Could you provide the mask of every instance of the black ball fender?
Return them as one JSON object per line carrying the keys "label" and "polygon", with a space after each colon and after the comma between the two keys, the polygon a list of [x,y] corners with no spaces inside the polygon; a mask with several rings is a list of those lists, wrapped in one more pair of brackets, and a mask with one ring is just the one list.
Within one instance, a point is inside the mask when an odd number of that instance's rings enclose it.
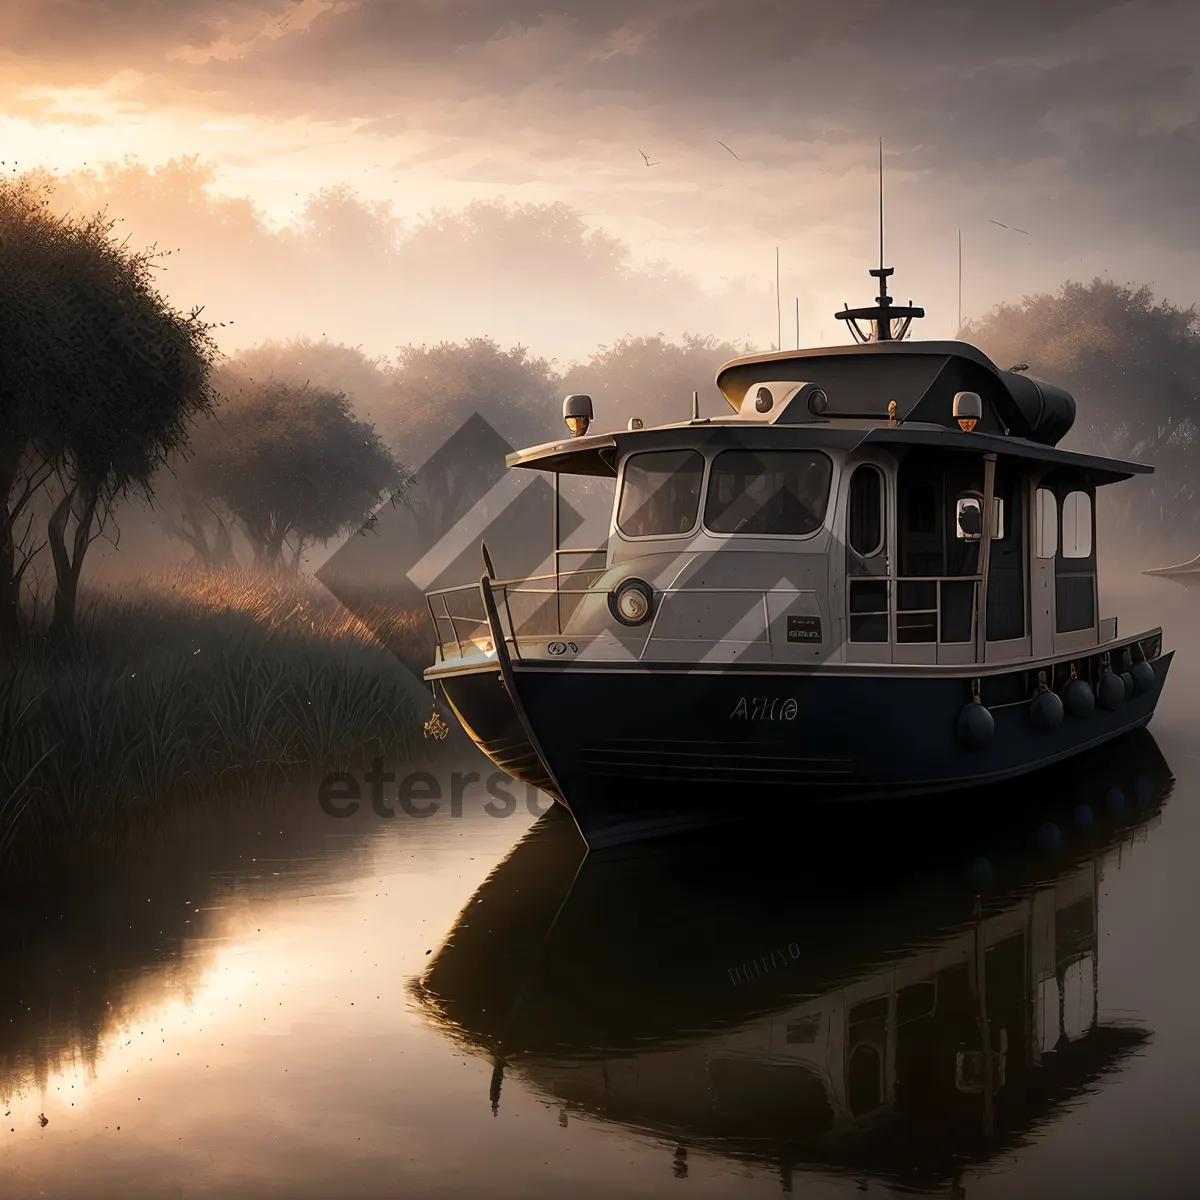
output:
{"label": "black ball fender", "polygon": [[1153,665],[1144,659],[1132,667],[1130,674],[1132,678],[1135,695],[1142,695],[1153,689],[1157,681]]}
{"label": "black ball fender", "polygon": [[1062,723],[1064,715],[1064,704],[1054,691],[1044,690],[1038,692],[1029,704],[1029,713],[1031,721],[1038,730],[1045,733],[1051,732]]}
{"label": "black ball fender", "polygon": [[1063,701],[1067,712],[1073,717],[1084,718],[1091,716],[1095,709],[1096,697],[1092,688],[1086,680],[1076,678],[1069,682],[1063,692]]}
{"label": "black ball fender", "polygon": [[986,746],[993,737],[995,729],[994,719],[990,711],[976,699],[965,705],[959,715],[956,727],[956,735],[959,742],[968,749],[979,750]]}
{"label": "black ball fender", "polygon": [[1106,669],[1101,675],[1097,690],[1097,699],[1102,706],[1110,711],[1117,711],[1125,701],[1125,684],[1122,678],[1110,669]]}

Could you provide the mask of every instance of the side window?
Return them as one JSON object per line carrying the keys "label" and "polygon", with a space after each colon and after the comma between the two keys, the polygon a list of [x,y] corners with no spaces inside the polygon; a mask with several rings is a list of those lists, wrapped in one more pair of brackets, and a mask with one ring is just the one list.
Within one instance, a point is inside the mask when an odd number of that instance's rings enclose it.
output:
{"label": "side window", "polygon": [[1036,494],[1035,504],[1036,526],[1036,554],[1039,559],[1051,559],[1056,556],[1058,548],[1058,509],[1056,497],[1050,489],[1038,488]]}
{"label": "side window", "polygon": [[849,492],[849,504],[847,537],[851,549],[864,559],[882,552],[884,539],[883,508],[884,489],[881,473],[875,466],[861,465],[852,474]]}
{"label": "side window", "polygon": [[1062,506],[1062,557],[1069,559],[1085,559],[1091,557],[1093,540],[1092,505],[1090,495],[1083,491],[1072,491],[1064,498]]}

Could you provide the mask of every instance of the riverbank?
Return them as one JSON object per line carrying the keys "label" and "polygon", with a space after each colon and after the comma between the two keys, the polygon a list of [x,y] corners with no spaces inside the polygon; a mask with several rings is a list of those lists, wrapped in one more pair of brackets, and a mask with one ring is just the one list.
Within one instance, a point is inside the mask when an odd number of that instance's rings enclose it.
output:
{"label": "riverbank", "polygon": [[403,755],[423,743],[418,679],[432,647],[421,613],[379,610],[356,617],[312,580],[236,570],[212,573],[180,570],[143,580],[133,592],[90,595],[81,616],[78,643],[69,653],[30,636],[15,661],[0,669],[0,867],[10,876],[77,847],[95,845],[172,807],[209,795],[286,783],[317,768],[336,769],[365,755]]}

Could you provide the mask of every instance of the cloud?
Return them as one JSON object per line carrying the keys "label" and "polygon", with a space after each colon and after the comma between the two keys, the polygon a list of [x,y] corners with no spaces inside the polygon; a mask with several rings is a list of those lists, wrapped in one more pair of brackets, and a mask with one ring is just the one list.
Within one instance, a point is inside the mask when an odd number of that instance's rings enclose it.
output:
{"label": "cloud", "polygon": [[[929,247],[951,245],[957,225],[971,229],[973,255],[989,247],[989,282],[997,287],[1052,287],[1083,257],[1118,246],[1128,267],[1181,288],[1191,284],[1176,246],[1189,227],[1200,176],[1196,144],[1200,81],[1191,59],[1200,35],[1200,6],[1168,0],[1010,0],[1003,4],[966,4],[958,0],[844,0],[836,5],[795,0],[563,0],[550,11],[533,0],[212,0],[99,0],[83,22],[69,0],[9,0],[0,27],[22,81],[86,80],[120,68],[139,76],[125,98],[142,103],[147,121],[180,105],[204,111],[212,124],[318,122],[366,163],[391,161],[402,185],[435,179],[460,188],[473,184],[563,199],[625,236],[631,245],[734,275],[738,257],[759,263],[776,242],[841,291],[840,260],[853,252],[858,264],[874,223],[874,140],[884,138],[890,227],[908,251],[915,284],[932,287],[953,265],[933,266]],[[993,216],[1038,235],[1037,257],[1019,261],[984,228]],[[305,159],[314,175],[323,168],[320,154]],[[659,163],[646,169],[639,147]]]}
{"label": "cloud", "polygon": [[638,265],[626,243],[584,223],[579,212],[563,204],[511,204],[495,198],[402,220],[387,203],[369,201],[344,184],[310,195],[296,221],[274,229],[249,199],[217,193],[215,166],[187,158],[155,168],[133,161],[61,179],[55,205],[78,213],[107,209],[134,246],[153,244],[170,252],[157,283],[179,308],[203,305],[209,319],[227,323],[218,333],[226,352],[269,338],[309,337],[359,345],[373,355],[392,355],[399,345],[490,336],[505,346],[523,344],[538,353],[565,361],[590,354],[600,343],[660,328],[675,338],[689,331],[743,337],[748,311],[764,301],[741,288],[702,288],[695,280],[659,264]]}
{"label": "cloud", "polygon": [[526,170],[491,159],[483,159],[461,170],[448,172],[448,177],[469,182],[518,185],[535,181],[539,176]]}

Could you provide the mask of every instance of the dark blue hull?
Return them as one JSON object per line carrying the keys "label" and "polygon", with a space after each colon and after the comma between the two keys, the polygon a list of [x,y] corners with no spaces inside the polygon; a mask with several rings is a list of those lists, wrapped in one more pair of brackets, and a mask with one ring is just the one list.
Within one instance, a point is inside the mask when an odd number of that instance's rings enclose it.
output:
{"label": "dark blue hull", "polygon": [[552,794],[569,809],[589,846],[595,848],[718,821],[761,815],[772,805],[796,806],[852,799],[883,799],[968,788],[1016,777],[1085,751],[1150,722],[1173,656],[1153,659],[1154,682],[1110,711],[1098,704],[1088,717],[1068,716],[1046,733],[1031,721],[1029,699],[1037,674],[1026,669],[981,678],[981,698],[995,720],[995,733],[982,749],[969,749],[955,736],[958,717],[971,698],[969,675],[798,673],[729,668],[707,674],[669,666],[512,665],[507,683],[498,669],[441,676],[439,682],[467,731],[500,768]]}

